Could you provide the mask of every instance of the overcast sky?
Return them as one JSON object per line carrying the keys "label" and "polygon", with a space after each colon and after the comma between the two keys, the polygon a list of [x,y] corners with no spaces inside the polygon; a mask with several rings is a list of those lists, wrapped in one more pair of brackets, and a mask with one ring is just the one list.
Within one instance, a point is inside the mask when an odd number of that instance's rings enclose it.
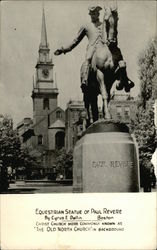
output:
{"label": "overcast sky", "polygon": [[[32,117],[32,101],[31,97],[32,87],[32,79],[35,74],[35,66],[37,61],[39,45],[41,37],[41,26],[43,1],[1,1],[1,70],[0,93],[0,113],[4,114],[8,114],[13,117],[15,125],[25,117]],[[135,82],[136,86],[131,93],[133,96],[137,96],[139,92],[139,85],[137,60],[140,53],[145,47],[150,39],[154,36],[156,29],[156,18],[157,16],[156,1],[118,1],[118,12],[119,16],[118,29],[118,39],[121,50],[127,65],[128,76]],[[106,1],[44,1],[44,6],[46,18],[47,34],[51,55],[57,48],[70,42],[75,36],[80,26],[90,21],[88,13],[88,6],[92,3],[96,3],[103,7]],[[71,52],[65,55],[57,56],[53,56],[54,68],[57,78],[57,84],[59,89],[58,104],[64,110],[69,99],[73,99],[82,100],[82,94],[80,88],[80,67],[84,59],[85,51],[87,44],[87,40],[85,37],[82,42]],[[101,12],[100,19],[103,20]]]}

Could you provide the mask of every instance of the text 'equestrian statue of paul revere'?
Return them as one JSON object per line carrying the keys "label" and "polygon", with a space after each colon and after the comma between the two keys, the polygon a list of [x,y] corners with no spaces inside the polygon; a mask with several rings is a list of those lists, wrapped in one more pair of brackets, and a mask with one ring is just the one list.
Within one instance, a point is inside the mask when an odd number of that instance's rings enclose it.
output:
{"label": "text 'equestrian statue of paul revere'", "polygon": [[98,111],[97,96],[101,93],[103,104],[103,110],[104,118],[109,119],[111,118],[108,108],[108,104],[110,100],[110,91],[112,86],[115,81],[116,85],[116,89],[121,91],[124,87],[124,91],[128,92],[134,87],[134,83],[127,77],[126,64],[123,58],[122,54],[120,50],[117,46],[117,36],[118,32],[117,30],[118,18],[117,7],[104,8],[104,13],[103,22],[100,22],[99,17],[99,12],[103,9],[99,6],[90,6],[89,9],[89,14],[91,18],[91,22],[81,27],[75,39],[67,46],[56,50],[54,54],[58,55],[69,52],[78,45],[85,36],[87,36],[89,42],[86,51],[85,61],[82,65],[81,70],[81,86],[84,97],[85,107],[87,111],[88,118],[87,119],[87,124],[90,125],[90,115],[89,106],[91,105],[92,114],[93,122],[98,121]]}

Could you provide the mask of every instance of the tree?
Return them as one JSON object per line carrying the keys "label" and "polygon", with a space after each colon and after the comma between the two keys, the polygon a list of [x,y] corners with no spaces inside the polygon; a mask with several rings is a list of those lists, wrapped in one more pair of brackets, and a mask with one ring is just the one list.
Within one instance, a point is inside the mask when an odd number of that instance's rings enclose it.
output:
{"label": "tree", "polygon": [[9,166],[13,168],[15,168],[16,165],[18,160],[20,148],[20,142],[18,137],[16,133],[13,129],[13,123],[11,118],[7,116],[1,116],[2,120],[0,124],[0,153],[1,171],[0,175],[1,181],[1,188],[3,191],[7,189],[8,187],[7,173],[7,169]]}
{"label": "tree", "polygon": [[20,141],[16,132],[16,131],[13,130],[12,123],[8,117],[4,117],[3,124],[1,124],[0,131],[0,159],[3,163],[4,166],[8,166],[10,165],[14,167],[15,166],[16,166],[19,156],[20,146]]}
{"label": "tree", "polygon": [[[42,154],[39,152],[34,151],[30,151],[28,147],[22,147],[20,150],[19,155],[18,172],[21,168],[21,170],[27,179],[38,178],[39,178],[41,174],[40,173],[39,171],[42,164]],[[36,172],[36,174],[33,173]],[[33,176],[34,175],[36,176]]]}
{"label": "tree", "polygon": [[58,154],[57,158],[56,159],[56,168],[57,172],[58,172],[64,176],[65,176],[65,179],[72,179],[72,170],[73,158],[73,154],[72,150],[67,153],[65,149],[60,149],[62,150],[59,150],[57,154]]}
{"label": "tree", "polygon": [[154,110],[153,105],[154,107],[155,98],[157,98],[157,88],[156,84],[157,76],[157,37],[155,39],[149,42],[147,47],[141,54],[139,58],[139,75],[141,84],[140,89],[140,101],[138,105],[138,111],[135,120],[130,123],[131,130],[135,135],[139,147],[139,151],[140,169],[141,179],[143,179],[143,175],[146,171],[146,169],[151,167],[150,163],[152,155],[155,151],[157,143],[156,129],[154,123]]}
{"label": "tree", "polygon": [[156,146],[156,132],[154,124],[154,112],[152,106],[152,102],[148,102],[145,110],[142,106],[139,106],[137,115],[135,120],[131,122],[131,128],[135,135],[139,148],[139,153],[140,163],[141,165],[144,160],[151,160],[152,154],[154,153]]}
{"label": "tree", "polygon": [[146,104],[151,98],[155,99],[157,96],[157,83],[156,85],[157,77],[157,37],[156,37],[150,41],[149,42],[147,46],[141,53],[139,57],[139,76],[141,84],[141,103],[144,109],[146,109]]}
{"label": "tree", "polygon": [[37,167],[39,163],[39,159],[36,155],[32,155],[30,154],[28,149],[26,148],[21,148],[20,138],[19,137],[16,130],[13,129],[13,124],[12,119],[7,116],[3,117],[1,115],[2,120],[0,123],[0,178],[1,190],[3,191],[7,190],[8,186],[8,167],[11,167],[12,171],[16,171],[17,174],[21,172],[23,176],[24,175],[28,175],[26,176],[29,177],[29,173],[33,167]]}
{"label": "tree", "polygon": [[26,147],[22,150],[24,150],[24,164],[25,162],[26,175],[27,179],[37,178],[38,179],[42,178],[42,173],[39,171],[42,169],[43,165],[43,154],[37,150],[35,149],[33,150],[29,148]]}

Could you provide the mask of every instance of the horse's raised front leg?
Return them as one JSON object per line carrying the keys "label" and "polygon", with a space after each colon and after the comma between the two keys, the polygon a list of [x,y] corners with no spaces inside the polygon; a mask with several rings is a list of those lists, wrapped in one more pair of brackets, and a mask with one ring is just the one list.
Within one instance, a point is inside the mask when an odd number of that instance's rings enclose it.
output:
{"label": "horse's raised front leg", "polygon": [[104,80],[104,76],[102,72],[99,70],[97,70],[97,79],[99,83],[100,91],[102,97],[103,107],[103,114],[105,119],[111,119],[111,116],[108,109],[108,96]]}

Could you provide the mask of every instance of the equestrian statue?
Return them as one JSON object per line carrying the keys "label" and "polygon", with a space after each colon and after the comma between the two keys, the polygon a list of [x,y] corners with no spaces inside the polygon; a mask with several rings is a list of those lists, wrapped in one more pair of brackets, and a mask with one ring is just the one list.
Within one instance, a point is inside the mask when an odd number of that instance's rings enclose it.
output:
{"label": "equestrian statue", "polygon": [[99,94],[101,94],[103,106],[102,108],[104,119],[112,119],[109,111],[108,106],[111,96],[110,92],[112,87],[115,82],[116,86],[116,90],[120,90],[124,89],[127,93],[134,87],[134,83],[128,78],[126,68],[126,64],[123,58],[121,51],[118,47],[118,42],[117,38],[118,32],[117,28],[118,24],[118,13],[116,7],[112,7],[104,8],[104,15],[102,23],[99,19],[99,15],[102,8],[99,6],[90,6],[89,9],[89,14],[91,18],[91,22],[81,27],[77,35],[73,41],[68,46],[57,49],[54,53],[56,55],[65,54],[70,51],[78,45],[85,36],[87,36],[89,42],[86,51],[85,61],[83,63],[81,67],[81,87],[84,97],[84,102],[87,113],[87,126],[89,126],[91,121],[90,112],[90,106],[92,113],[92,119],[94,123],[98,118],[98,108],[97,99]]}

